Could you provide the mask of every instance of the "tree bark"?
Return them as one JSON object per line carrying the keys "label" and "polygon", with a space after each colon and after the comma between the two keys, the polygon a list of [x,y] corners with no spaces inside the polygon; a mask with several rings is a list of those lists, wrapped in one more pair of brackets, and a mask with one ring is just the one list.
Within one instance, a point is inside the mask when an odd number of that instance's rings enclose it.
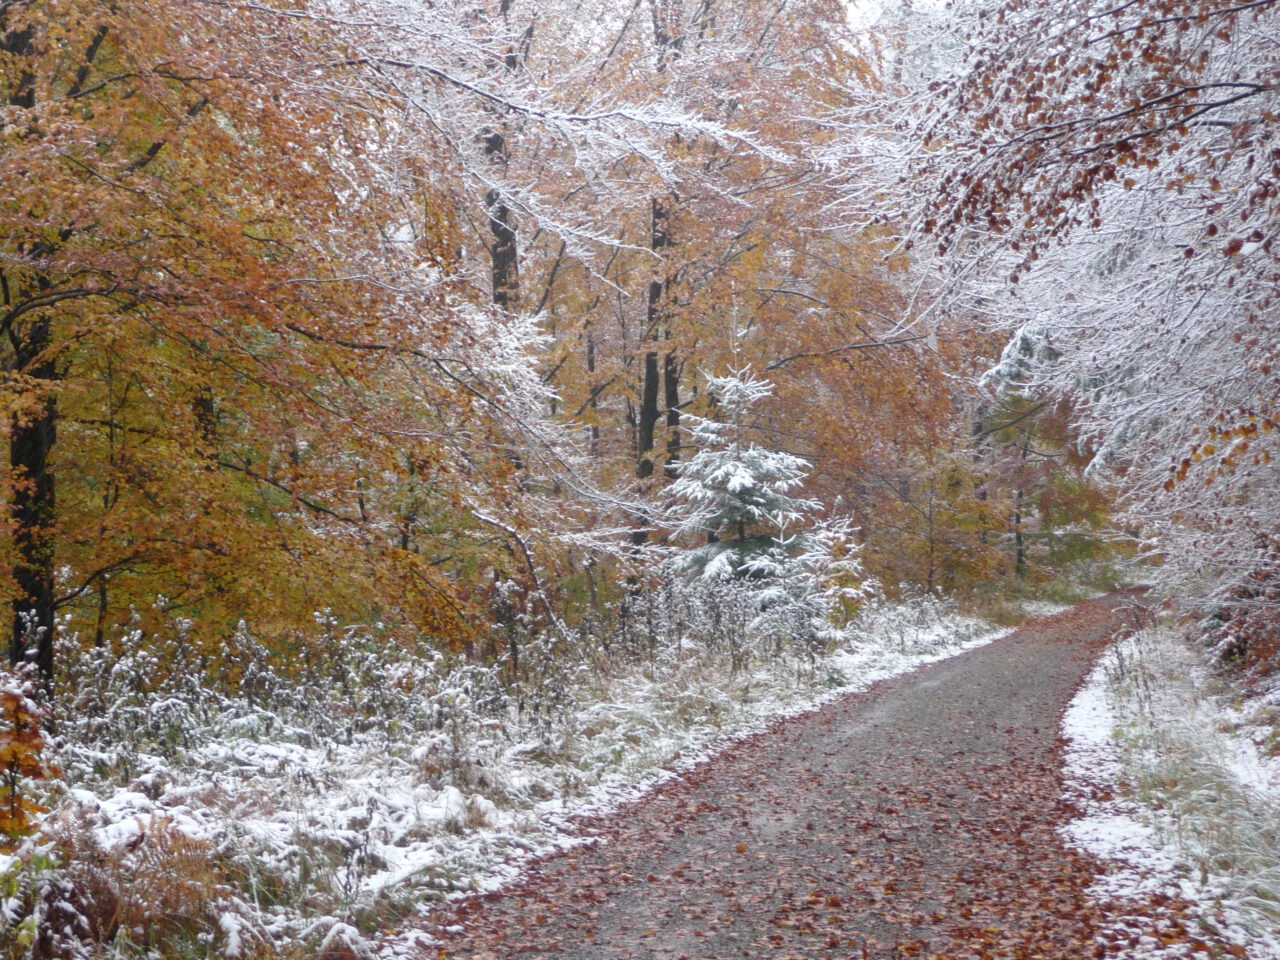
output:
{"label": "tree bark", "polygon": [[[14,318],[25,287],[44,293],[50,287],[47,278],[38,273],[32,278],[23,278],[11,286],[9,277],[0,274],[0,292],[8,312],[8,338],[13,351],[9,371],[26,379],[25,389],[41,391],[30,406],[10,416],[10,451],[11,505],[16,555],[12,574],[18,591],[12,602],[13,618],[9,657],[13,663],[35,662],[45,694],[52,694],[55,620],[55,543],[52,530],[56,519],[55,480],[50,461],[57,435],[57,404],[51,386],[60,376],[51,354],[52,336],[49,319],[36,310],[20,325]],[[8,3],[0,13],[1,49],[9,56],[33,58],[33,28],[9,29]],[[21,70],[7,97],[10,106],[28,110],[35,108],[35,73]],[[79,92],[107,32],[101,27],[86,53],[85,62],[69,93]],[[42,240],[27,252],[34,263],[51,253]],[[61,237],[64,241],[71,232],[67,228]]]}
{"label": "tree bark", "polygon": [[664,358],[663,378],[664,384],[664,401],[666,408],[667,441],[666,448],[668,455],[664,470],[667,477],[673,480],[678,474],[682,443],[679,430],[681,420],[679,390],[681,365],[674,351],[669,351]]}
{"label": "tree bark", "polygon": [[[655,470],[652,454],[655,446],[656,427],[661,413],[659,398],[662,391],[662,372],[656,343],[666,333],[670,278],[666,274],[666,266],[660,262],[658,270],[662,272],[652,279],[648,289],[646,311],[646,337],[654,345],[645,353],[640,407],[637,424],[637,476],[641,481],[650,478]],[[655,198],[651,203],[651,248],[658,257],[671,245],[669,230],[669,212],[664,201]]]}
{"label": "tree bark", "polygon": [[1015,549],[1015,574],[1020,579],[1025,578],[1027,570],[1025,543],[1022,524],[1024,491],[1020,488],[1015,491],[1015,507],[1013,517],[1013,522]]}
{"label": "tree bark", "polygon": [[594,375],[596,371],[596,347],[593,333],[589,329],[586,334],[587,350],[587,369],[589,382],[593,385],[589,403],[592,411],[590,431],[590,453],[593,458],[599,458],[600,434],[600,429],[598,417],[598,393],[594,386]]}
{"label": "tree bark", "polygon": [[[494,239],[490,245],[493,304],[506,313],[516,309],[519,290],[518,257],[519,253],[518,236],[514,213],[501,190],[494,188],[487,192],[485,202],[490,231]],[[505,176],[509,161],[509,150],[506,136],[501,127],[506,121],[501,119],[497,126],[482,133],[485,156],[499,176]],[[531,23],[524,32],[518,45],[513,45],[507,52],[502,62],[508,75],[515,75],[523,69],[529,46],[533,38],[533,26]],[[510,15],[513,0],[503,0],[498,13],[505,21]]]}
{"label": "tree bark", "polygon": [[[1020,484],[1015,493],[1015,506],[1013,520],[1015,547],[1015,573],[1019,579],[1025,578],[1027,571],[1027,562],[1025,540],[1023,528],[1024,487]],[[1022,447],[1020,453],[1020,464],[1019,473],[1023,477],[1027,471],[1027,465],[1030,448],[1030,431],[1024,431]]]}
{"label": "tree bark", "polygon": [[[516,307],[519,289],[518,260],[518,237],[514,221],[514,215],[500,191],[491,188],[486,195],[486,209],[493,240],[490,246],[493,305],[508,313]],[[489,131],[484,136],[485,154],[496,168],[505,173],[508,160],[506,138],[500,131]]]}
{"label": "tree bark", "polygon": [[[55,478],[49,461],[56,439],[57,415],[56,399],[50,394],[38,399],[34,410],[11,419],[10,465],[13,481],[12,510],[17,561],[13,570],[18,592],[13,602],[13,627],[9,657],[13,663],[35,661],[47,692],[52,690],[54,625],[54,564]],[[55,364],[48,356],[51,340],[48,320],[38,319],[13,335],[15,370],[46,385],[58,379]]]}
{"label": "tree bark", "polygon": [[652,453],[655,443],[656,426],[660,413],[659,402],[660,373],[657,350],[646,351],[644,362],[644,377],[637,425],[638,431],[638,450],[637,479],[644,480],[650,478],[654,472]]}

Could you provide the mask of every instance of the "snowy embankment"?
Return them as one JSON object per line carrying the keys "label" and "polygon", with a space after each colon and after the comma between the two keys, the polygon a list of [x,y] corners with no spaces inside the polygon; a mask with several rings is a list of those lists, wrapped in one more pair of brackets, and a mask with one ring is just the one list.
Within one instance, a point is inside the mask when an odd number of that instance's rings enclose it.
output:
{"label": "snowy embankment", "polygon": [[1201,653],[1169,627],[1151,627],[1119,642],[1104,655],[1064,714],[1069,798],[1084,814],[1066,830],[1069,841],[1108,863],[1092,892],[1099,901],[1189,902],[1192,938],[1173,934],[1167,921],[1138,915],[1116,921],[1131,947],[1124,957],[1178,958],[1203,957],[1212,953],[1195,938],[1233,945],[1251,960],[1280,960],[1280,760],[1273,741],[1280,691],[1242,703],[1212,676]]}
{"label": "snowy embankment", "polygon": [[[289,686],[245,660],[243,688],[258,691],[250,700],[220,698],[143,642],[100,667],[87,662],[75,710],[84,720],[67,725],[57,752],[68,782],[39,840],[47,856],[26,859],[29,889],[75,891],[40,909],[37,926],[69,931],[60,949],[74,957],[70,933],[100,942],[97,891],[108,890],[115,944],[142,944],[158,921],[183,924],[213,957],[261,957],[331,946],[360,957],[388,929],[432,899],[497,887],[519,873],[528,858],[586,841],[576,834],[572,818],[611,810],[775,720],[992,640],[1002,632],[929,600],[869,609],[826,652],[735,649],[731,659],[682,635],[625,661],[586,656],[535,694],[502,688],[493,669],[417,661],[390,662],[384,654],[318,671],[311,687]],[[0,900],[0,930],[19,915],[19,899]],[[0,878],[21,866],[0,858]],[[411,944],[387,945],[388,956]]]}

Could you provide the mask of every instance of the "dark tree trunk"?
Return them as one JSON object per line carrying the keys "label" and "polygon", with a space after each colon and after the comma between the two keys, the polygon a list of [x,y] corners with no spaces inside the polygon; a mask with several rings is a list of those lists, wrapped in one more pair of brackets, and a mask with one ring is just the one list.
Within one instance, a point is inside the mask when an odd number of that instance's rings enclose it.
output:
{"label": "dark tree trunk", "polygon": [[103,576],[98,579],[97,594],[98,604],[95,625],[94,646],[99,649],[105,645],[105,631],[109,608],[109,593],[107,579]]}
{"label": "dark tree trunk", "polygon": [[[50,460],[56,442],[58,411],[53,386],[61,377],[52,349],[51,320],[37,307],[19,322],[27,292],[46,295],[53,285],[42,272],[11,278],[0,271],[0,294],[7,315],[2,319],[12,351],[6,371],[14,376],[10,389],[35,396],[24,396],[21,411],[10,416],[10,443],[11,511],[15,552],[13,576],[17,592],[12,604],[13,624],[10,646],[11,662],[35,662],[45,694],[52,695],[55,628],[55,480]],[[5,3],[0,6],[0,52],[36,63],[35,26],[11,29],[10,9],[31,3]],[[104,25],[96,31],[74,79],[64,96],[68,102],[81,93],[109,30]],[[36,105],[36,70],[20,70],[8,96],[9,106],[31,111]],[[48,257],[73,235],[73,227],[60,229],[57,240],[46,238],[33,242],[23,251],[33,265]],[[165,143],[157,141],[132,167],[138,171],[156,157]]]}
{"label": "dark tree trunk", "polygon": [[[51,691],[53,668],[54,612],[54,562],[55,480],[49,461],[56,439],[57,410],[55,397],[47,394],[37,402],[35,409],[11,420],[10,463],[14,486],[12,504],[17,561],[13,572],[19,593],[13,601],[14,614],[10,653],[12,662],[35,661],[46,689]],[[54,362],[49,358],[50,332],[48,320],[37,320],[14,336],[15,369],[41,383],[50,383],[58,377]]]}
{"label": "dark tree trunk", "polygon": [[656,426],[660,416],[659,398],[660,374],[657,351],[647,351],[644,360],[644,377],[640,408],[638,414],[638,453],[637,476],[641,481],[650,478],[654,472],[652,453],[654,447]]}
{"label": "dark tree trunk", "polygon": [[[678,430],[680,422],[679,399],[679,378],[682,367],[674,350],[666,352],[660,366],[657,342],[671,338],[669,319],[670,296],[673,279],[669,268],[663,261],[663,252],[671,247],[670,219],[677,197],[673,194],[651,200],[651,249],[657,256],[659,274],[650,282],[647,297],[646,336],[655,346],[645,353],[640,407],[637,420],[637,478],[644,482],[655,474],[654,457],[656,428],[661,416],[660,395],[665,407],[668,435],[666,443],[667,459],[663,473],[668,477],[675,476],[681,445]],[[659,74],[665,72],[669,62],[681,56],[685,39],[685,25],[681,16],[682,6],[651,0],[650,7]],[[691,23],[701,34],[709,22],[711,0],[702,0]],[[644,531],[635,531],[632,540],[639,547],[648,537]]]}
{"label": "dark tree trunk", "polygon": [[[57,409],[55,397],[48,391],[31,407],[10,419],[10,469],[13,488],[11,505],[16,553],[13,575],[18,592],[13,601],[13,624],[9,656],[13,663],[34,662],[38,667],[45,693],[52,693],[54,621],[54,545],[52,529],[55,518],[55,484],[49,461],[56,438]],[[50,322],[37,312],[21,326],[13,324],[13,312],[22,297],[21,288],[29,284],[40,290],[48,286],[42,277],[17,281],[11,289],[9,277],[0,275],[4,305],[8,313],[9,341],[13,351],[10,370],[37,383],[36,388],[42,390],[57,377],[56,367],[49,355],[51,340]],[[1,49],[12,57],[33,57],[34,28],[9,29],[8,4],[0,11]],[[35,72],[21,70],[14,85],[7,93],[10,106],[29,110],[35,106]],[[86,60],[91,63],[106,32],[100,29]],[[50,252],[39,244],[28,252],[34,262]],[[82,70],[72,92],[79,90],[88,68]]]}
{"label": "dark tree trunk", "polygon": [[[504,311],[515,309],[519,287],[518,264],[518,239],[513,213],[502,194],[497,190],[490,190],[486,195],[486,209],[493,240],[490,247],[493,304]],[[500,132],[490,131],[484,136],[485,154],[498,170],[505,172],[508,157],[505,137]]]}
{"label": "dark tree trunk", "polygon": [[[644,368],[644,377],[641,400],[637,421],[638,450],[637,477],[640,481],[648,481],[654,475],[654,464],[652,455],[655,439],[655,431],[660,412],[658,401],[659,395],[660,375],[657,350],[645,353]],[[632,544],[637,547],[643,546],[648,538],[648,531],[642,528],[634,530],[631,536]]]}
{"label": "dark tree trunk", "polygon": [[[505,195],[498,189],[490,189],[486,195],[485,202],[490,231],[493,237],[490,247],[493,304],[505,312],[516,309],[519,289],[518,260],[519,251],[517,228],[514,214]],[[509,160],[509,147],[504,131],[505,119],[482,133],[485,154],[498,176],[505,176]],[[514,75],[522,71],[534,33],[534,28],[531,23],[524,32],[518,44],[514,44],[506,53],[503,64],[507,74]],[[499,15],[505,19],[511,14],[512,0],[502,0]]]}
{"label": "dark tree trunk", "polygon": [[682,443],[679,430],[681,420],[679,390],[681,366],[674,351],[667,353],[664,358],[663,378],[664,384],[664,400],[666,408],[667,441],[666,446],[668,456],[665,468],[665,475],[673,480],[678,474]]}
{"label": "dark tree trunk", "polygon": [[1027,570],[1025,543],[1022,524],[1024,491],[1018,488],[1015,493],[1015,508],[1013,516],[1014,539],[1015,545],[1015,573],[1020,580],[1025,577]]}
{"label": "dark tree trunk", "polygon": [[[655,470],[652,455],[655,445],[656,428],[661,412],[659,401],[662,390],[662,374],[656,342],[666,335],[668,300],[670,279],[665,273],[665,266],[659,265],[663,274],[654,278],[648,287],[646,318],[646,336],[655,346],[645,353],[637,438],[637,478],[644,480],[652,476]],[[654,199],[651,204],[651,249],[660,256],[671,244],[669,229],[669,212],[663,200]]]}
{"label": "dark tree trunk", "polygon": [[591,385],[590,406],[592,410],[592,414],[590,430],[590,452],[593,457],[599,457],[600,428],[597,414],[598,408],[598,393],[594,385],[594,375],[596,371],[596,348],[593,334],[589,329],[586,336],[587,346],[587,371]]}
{"label": "dark tree trunk", "polygon": [[198,430],[198,440],[202,447],[201,454],[208,459],[214,459],[218,450],[218,414],[212,389],[206,385],[199,388],[192,402],[192,414]]}
{"label": "dark tree trunk", "polygon": [[[1023,530],[1024,496],[1024,490],[1021,484],[1015,492],[1015,507],[1013,520],[1015,547],[1015,571],[1018,578],[1024,578],[1027,572],[1027,561],[1025,539]],[[1030,433],[1025,431],[1020,456],[1021,461],[1019,471],[1020,475],[1025,475],[1030,449]]]}

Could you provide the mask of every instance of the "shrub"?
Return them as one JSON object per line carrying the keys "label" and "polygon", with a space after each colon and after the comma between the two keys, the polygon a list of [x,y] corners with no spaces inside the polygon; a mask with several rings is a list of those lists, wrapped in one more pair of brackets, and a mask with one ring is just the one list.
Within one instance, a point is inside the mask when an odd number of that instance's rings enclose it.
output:
{"label": "shrub", "polygon": [[17,842],[35,832],[40,815],[48,811],[31,797],[30,782],[52,779],[58,773],[43,757],[45,742],[39,725],[47,712],[34,700],[34,685],[31,675],[23,669],[18,672],[0,671],[0,839],[0,853],[11,853]]}

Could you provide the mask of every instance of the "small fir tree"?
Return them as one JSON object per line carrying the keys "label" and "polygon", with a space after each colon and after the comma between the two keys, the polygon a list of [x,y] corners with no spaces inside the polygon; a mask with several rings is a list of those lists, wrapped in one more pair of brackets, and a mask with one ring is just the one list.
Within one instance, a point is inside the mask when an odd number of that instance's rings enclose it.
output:
{"label": "small fir tree", "polygon": [[693,424],[690,430],[699,452],[681,466],[677,480],[669,487],[669,496],[684,515],[675,530],[678,539],[705,538],[707,542],[679,556],[676,567],[687,576],[711,582],[735,579],[775,580],[785,573],[788,563],[804,545],[788,531],[822,508],[820,502],[791,495],[808,474],[809,464],[797,456],[764,449],[745,439],[747,417],[752,407],[772,394],[772,383],[756,378],[749,369],[733,370],[725,377],[707,377],[708,390],[717,402],[719,419],[689,416]]}
{"label": "small fir tree", "polygon": [[845,625],[871,586],[864,578],[852,530],[846,520],[817,518],[821,502],[791,495],[807,476],[809,464],[797,456],[764,449],[746,439],[751,408],[771,395],[773,385],[743,368],[723,377],[707,377],[708,389],[717,402],[718,419],[691,416],[691,433],[700,450],[684,464],[668,492],[677,513],[683,516],[676,526],[676,539],[704,541],[674,557],[673,566],[687,581],[704,586],[721,585],[750,590],[758,615],[750,627],[755,634],[820,642]]}

